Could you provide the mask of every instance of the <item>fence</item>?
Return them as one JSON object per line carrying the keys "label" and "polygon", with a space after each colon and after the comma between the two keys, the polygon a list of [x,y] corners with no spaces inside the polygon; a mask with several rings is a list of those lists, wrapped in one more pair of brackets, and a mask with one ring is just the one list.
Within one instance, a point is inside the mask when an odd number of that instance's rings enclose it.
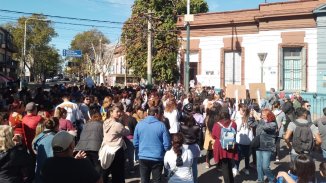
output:
{"label": "fence", "polygon": [[324,93],[314,93],[302,92],[300,94],[304,100],[308,101],[311,105],[311,110],[310,108],[311,116],[312,120],[315,120],[323,116],[323,108],[325,108],[326,106],[326,94]]}

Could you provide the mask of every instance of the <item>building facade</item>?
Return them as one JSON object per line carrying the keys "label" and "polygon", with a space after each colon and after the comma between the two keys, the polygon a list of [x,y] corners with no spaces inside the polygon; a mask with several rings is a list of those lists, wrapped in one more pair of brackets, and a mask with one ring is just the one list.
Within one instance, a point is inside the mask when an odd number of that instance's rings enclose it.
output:
{"label": "building facade", "polygon": [[18,71],[19,65],[17,61],[13,60],[12,56],[14,55],[12,54],[17,52],[17,48],[13,45],[13,38],[11,34],[6,30],[5,29],[0,27],[0,74],[5,77],[6,77],[10,80],[13,80],[18,78],[17,73],[18,75]]}
{"label": "building facade", "polygon": [[[244,85],[248,88],[250,83],[256,83],[265,82],[267,89],[272,87],[278,90],[293,91],[322,92],[326,92],[326,0],[303,0],[299,1],[294,1],[262,4],[256,9],[199,14],[195,15],[194,20],[191,24],[190,30],[190,78],[204,85],[214,86],[219,88],[223,88],[228,84],[239,84]],[[186,38],[186,31],[184,25],[184,17],[179,16],[177,25],[181,30],[182,44],[179,56],[180,70],[183,76],[183,69],[185,60]],[[266,57],[264,61],[257,55],[264,55],[265,53]]]}
{"label": "building facade", "polygon": [[114,50],[113,59],[107,74],[106,75],[106,83],[109,85],[114,86],[118,85],[120,86],[133,85],[138,83],[138,79],[133,75],[133,71],[132,70],[128,68],[128,63],[127,65],[126,57],[124,53],[124,49],[122,45],[118,45]]}

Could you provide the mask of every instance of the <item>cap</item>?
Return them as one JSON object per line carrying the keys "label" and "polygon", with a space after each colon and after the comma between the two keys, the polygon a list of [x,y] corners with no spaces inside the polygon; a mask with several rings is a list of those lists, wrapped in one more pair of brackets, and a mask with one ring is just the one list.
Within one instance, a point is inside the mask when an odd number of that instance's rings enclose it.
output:
{"label": "cap", "polygon": [[74,140],[74,136],[69,133],[65,131],[60,131],[54,136],[52,142],[52,146],[53,152],[58,153],[63,152],[63,151],[67,150],[70,145]]}
{"label": "cap", "polygon": [[36,104],[34,102],[30,102],[26,105],[25,110],[26,111],[28,111],[26,112],[32,111],[36,108]]}

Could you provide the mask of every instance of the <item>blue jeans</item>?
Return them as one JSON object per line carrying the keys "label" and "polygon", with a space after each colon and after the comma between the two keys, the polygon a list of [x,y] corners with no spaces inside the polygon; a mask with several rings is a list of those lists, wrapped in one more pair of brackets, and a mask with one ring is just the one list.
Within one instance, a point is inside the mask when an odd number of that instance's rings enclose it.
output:
{"label": "blue jeans", "polygon": [[198,181],[198,168],[197,167],[198,159],[196,156],[194,159],[193,157],[192,170],[194,183],[197,183]]}
{"label": "blue jeans", "polygon": [[257,165],[258,181],[264,181],[264,175],[266,175],[270,183],[273,183],[274,179],[274,176],[271,171],[270,166],[270,160],[272,153],[271,151],[264,151],[258,150],[256,151],[257,161]]}

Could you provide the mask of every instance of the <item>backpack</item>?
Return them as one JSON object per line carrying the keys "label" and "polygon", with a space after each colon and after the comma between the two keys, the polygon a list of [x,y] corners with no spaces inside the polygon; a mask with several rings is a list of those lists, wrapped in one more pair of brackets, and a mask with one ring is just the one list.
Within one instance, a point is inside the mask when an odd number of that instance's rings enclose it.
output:
{"label": "backpack", "polygon": [[314,141],[312,132],[310,128],[312,124],[311,122],[307,123],[302,123],[295,121],[294,122],[295,126],[296,124],[296,128],[293,134],[293,141],[292,145],[294,150],[299,154],[305,153],[309,153],[312,149],[314,144]]}
{"label": "backpack", "polygon": [[231,121],[228,127],[226,129],[219,121],[218,124],[220,125],[221,129],[220,141],[222,149],[229,150],[231,150],[235,148],[236,138],[236,130],[232,127],[231,127],[233,122]]}

